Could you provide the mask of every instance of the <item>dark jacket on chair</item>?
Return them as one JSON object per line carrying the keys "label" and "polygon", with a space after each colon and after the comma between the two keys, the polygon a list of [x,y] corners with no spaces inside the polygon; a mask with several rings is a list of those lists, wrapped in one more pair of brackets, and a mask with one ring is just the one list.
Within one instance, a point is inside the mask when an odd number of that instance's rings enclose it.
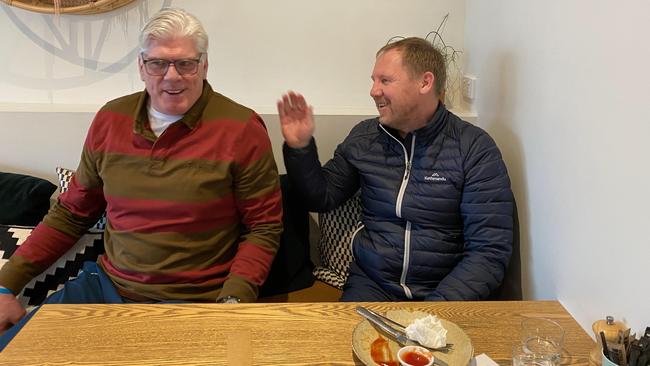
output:
{"label": "dark jacket on chair", "polygon": [[500,284],[512,252],[513,230],[513,197],[506,168],[496,144],[484,130],[459,119],[441,104],[427,125],[401,139],[397,132],[381,125],[376,118],[364,121],[355,126],[345,140],[338,146],[332,159],[321,169],[314,140],[305,149],[294,149],[284,146],[285,165],[295,188],[299,189],[310,210],[322,212],[336,208],[361,188],[362,218],[363,229],[353,238],[353,253],[356,262],[367,275],[389,293],[404,300],[485,300]]}

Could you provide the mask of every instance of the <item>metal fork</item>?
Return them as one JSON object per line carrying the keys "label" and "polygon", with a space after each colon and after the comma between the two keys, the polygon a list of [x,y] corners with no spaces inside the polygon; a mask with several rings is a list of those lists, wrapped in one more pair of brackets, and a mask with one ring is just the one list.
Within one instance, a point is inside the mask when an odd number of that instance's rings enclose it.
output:
{"label": "metal fork", "polygon": [[[451,351],[453,347],[453,343],[448,343],[444,346],[435,348],[433,347],[429,347],[425,346],[414,340],[408,339],[416,344],[432,351],[447,353]],[[399,327],[401,331],[405,334],[405,326],[393,320],[374,311],[370,309],[366,308],[367,311],[376,316],[387,322]]]}

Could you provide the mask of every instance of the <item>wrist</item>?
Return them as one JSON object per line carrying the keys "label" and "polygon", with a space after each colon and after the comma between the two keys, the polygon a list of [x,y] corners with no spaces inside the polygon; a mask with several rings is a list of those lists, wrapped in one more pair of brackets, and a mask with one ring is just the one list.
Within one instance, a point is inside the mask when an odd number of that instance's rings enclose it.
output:
{"label": "wrist", "polygon": [[241,300],[240,298],[235,296],[230,295],[217,299],[216,302],[219,303],[229,303],[236,304],[241,302]]}
{"label": "wrist", "polygon": [[305,148],[309,145],[309,141],[306,143],[298,141],[290,141],[292,142],[286,141],[288,147],[292,148],[293,149],[303,149]]}
{"label": "wrist", "polygon": [[285,139],[286,146],[292,149],[303,149],[307,148],[311,144],[313,137],[314,136],[310,136],[310,137],[304,140],[298,139]]}

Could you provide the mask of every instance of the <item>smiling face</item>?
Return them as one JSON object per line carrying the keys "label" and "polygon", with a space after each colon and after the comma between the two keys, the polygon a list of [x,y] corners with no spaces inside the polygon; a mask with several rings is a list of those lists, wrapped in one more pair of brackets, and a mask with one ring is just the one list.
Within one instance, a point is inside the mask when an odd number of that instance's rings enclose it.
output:
{"label": "smiling face", "polygon": [[374,100],[379,113],[379,122],[383,125],[391,127],[403,133],[408,133],[424,125],[428,120],[427,111],[431,109],[431,99],[424,96],[430,93],[430,78],[423,75],[414,75],[403,65],[401,52],[395,48],[382,53],[377,57],[371,78],[373,82],[370,94]]}
{"label": "smiling face", "polygon": [[[208,64],[205,56],[199,64],[197,73],[190,75],[179,75],[175,67],[170,65],[165,75],[157,76],[148,75],[140,58],[139,62],[139,72],[150,98],[151,106],[159,112],[171,115],[184,115],[199,98],[202,94],[203,82],[207,75]],[[155,59],[160,59],[172,61],[183,59],[198,59],[200,55],[191,38],[154,39],[150,40],[147,49],[143,54],[144,60]]]}

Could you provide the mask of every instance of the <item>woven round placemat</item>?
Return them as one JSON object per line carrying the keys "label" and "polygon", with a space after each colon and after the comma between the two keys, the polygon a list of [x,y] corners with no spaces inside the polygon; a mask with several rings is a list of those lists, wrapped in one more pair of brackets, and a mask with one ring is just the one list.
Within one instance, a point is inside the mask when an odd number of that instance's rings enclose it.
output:
{"label": "woven round placemat", "polygon": [[107,12],[128,4],[135,0],[0,0],[8,5],[35,12],[55,14],[72,14],[83,15]]}

